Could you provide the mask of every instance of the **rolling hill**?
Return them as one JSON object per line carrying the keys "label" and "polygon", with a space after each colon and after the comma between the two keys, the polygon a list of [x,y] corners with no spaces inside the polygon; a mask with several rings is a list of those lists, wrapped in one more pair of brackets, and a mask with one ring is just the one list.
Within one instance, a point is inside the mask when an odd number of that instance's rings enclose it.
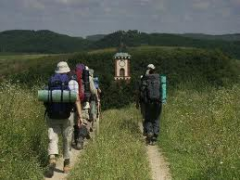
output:
{"label": "rolling hill", "polygon": [[73,37],[56,33],[51,31],[45,30],[38,31],[26,30],[13,30],[9,31],[5,31],[0,33],[0,52],[15,52],[38,53],[67,53],[107,48],[118,47],[121,41],[129,47],[148,46],[157,46],[180,47],[191,47],[207,49],[219,49],[224,52],[228,55],[236,58],[240,58],[240,43],[238,34],[217,36],[210,35],[192,34],[179,35],[177,34],[155,33],[149,34],[135,30],[123,31],[117,31],[113,33],[106,35],[95,35],[86,37],[85,39],[80,37]]}

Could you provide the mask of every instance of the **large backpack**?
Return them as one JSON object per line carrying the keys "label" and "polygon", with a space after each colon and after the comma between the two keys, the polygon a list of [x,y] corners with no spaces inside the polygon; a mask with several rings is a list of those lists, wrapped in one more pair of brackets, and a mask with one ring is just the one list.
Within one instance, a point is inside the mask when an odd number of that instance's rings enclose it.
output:
{"label": "large backpack", "polygon": [[146,75],[143,77],[140,89],[141,97],[145,103],[157,103],[162,102],[162,93],[161,76],[158,74],[148,74],[150,75]]}
{"label": "large backpack", "polygon": [[[47,103],[46,104],[46,112],[49,118],[54,119],[66,119],[70,117],[71,110],[73,109],[74,105],[74,103],[66,102],[54,102],[50,99],[52,99],[52,93],[49,93],[50,98],[49,96],[50,101]],[[69,91],[69,89],[68,84],[71,78],[66,74],[55,74],[50,78],[48,86],[48,90],[51,92],[54,90],[62,90],[62,97],[61,97],[63,100],[63,91],[65,90]]]}
{"label": "large backpack", "polygon": [[82,103],[83,102],[88,102],[90,98],[91,95],[90,90],[89,73],[89,72],[86,68],[84,64],[77,64],[75,69],[76,79],[78,83],[79,87],[79,97]]}

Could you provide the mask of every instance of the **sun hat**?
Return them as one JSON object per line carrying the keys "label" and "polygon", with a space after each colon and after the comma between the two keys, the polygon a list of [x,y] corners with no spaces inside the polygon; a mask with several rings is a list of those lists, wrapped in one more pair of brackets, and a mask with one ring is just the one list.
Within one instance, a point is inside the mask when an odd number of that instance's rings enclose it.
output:
{"label": "sun hat", "polygon": [[154,70],[155,68],[156,67],[152,64],[150,64],[146,67],[149,69],[150,69]]}
{"label": "sun hat", "polygon": [[55,73],[60,73],[58,74],[66,73],[70,72],[70,69],[67,63],[68,62],[62,61],[58,63],[56,68]]}

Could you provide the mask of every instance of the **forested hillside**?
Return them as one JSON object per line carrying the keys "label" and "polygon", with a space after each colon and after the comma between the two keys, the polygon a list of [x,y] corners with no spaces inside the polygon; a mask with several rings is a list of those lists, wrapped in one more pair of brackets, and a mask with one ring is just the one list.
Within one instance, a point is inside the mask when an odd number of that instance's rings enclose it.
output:
{"label": "forested hillside", "polygon": [[66,53],[77,52],[85,50],[90,50],[106,48],[117,47],[119,46],[120,42],[124,42],[128,47],[149,46],[183,47],[191,47],[209,49],[218,49],[224,52],[228,55],[235,58],[240,58],[240,43],[238,34],[233,35],[213,36],[202,36],[195,34],[184,35],[186,36],[175,34],[167,34],[155,33],[149,34],[135,30],[123,31],[118,31],[108,35],[97,35],[89,36],[85,39],[78,37],[72,37],[65,35],[58,34],[47,30],[39,31],[17,30],[12,31],[6,31],[0,33],[0,52],[16,52],[39,53]]}
{"label": "forested hillside", "polygon": [[234,41],[240,41],[240,33],[236,34],[230,34],[216,35],[200,34],[202,33],[197,34],[199,33],[184,33],[186,34],[182,34],[182,36],[187,37],[198,39],[202,39],[215,40],[219,40]]}
{"label": "forested hillside", "polygon": [[88,45],[88,41],[85,40],[81,38],[72,37],[65,35],[59,34],[46,30],[39,31],[19,30],[12,30],[14,31],[9,31],[1,32],[0,35],[0,52],[12,52],[43,53],[63,53],[80,51],[85,49]]}

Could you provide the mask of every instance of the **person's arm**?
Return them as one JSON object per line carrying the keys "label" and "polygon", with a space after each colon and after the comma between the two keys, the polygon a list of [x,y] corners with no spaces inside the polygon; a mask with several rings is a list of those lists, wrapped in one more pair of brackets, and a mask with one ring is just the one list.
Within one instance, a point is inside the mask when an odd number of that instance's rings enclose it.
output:
{"label": "person's arm", "polygon": [[78,127],[80,127],[82,123],[82,110],[81,112],[82,108],[81,105],[81,101],[78,95],[77,94],[77,99],[75,103],[78,115],[78,119],[77,123]]}

